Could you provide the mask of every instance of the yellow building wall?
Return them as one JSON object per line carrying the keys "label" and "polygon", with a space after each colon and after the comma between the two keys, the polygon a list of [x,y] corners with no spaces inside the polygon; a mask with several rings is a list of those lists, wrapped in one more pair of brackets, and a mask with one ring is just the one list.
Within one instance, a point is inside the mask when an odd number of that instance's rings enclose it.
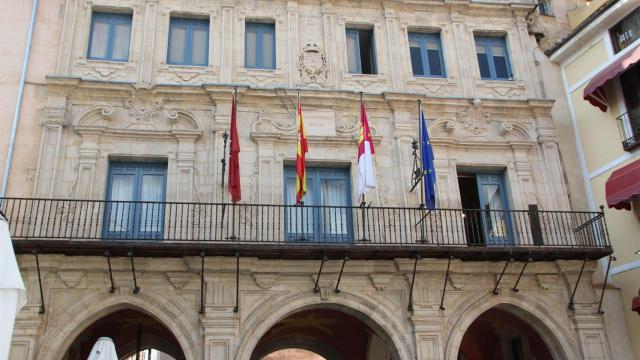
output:
{"label": "yellow building wall", "polygon": [[603,166],[624,154],[624,150],[622,149],[621,138],[618,128],[617,121],[618,112],[615,106],[610,106],[606,113],[601,111],[582,98],[585,85],[571,93],[571,98],[582,144],[586,160],[588,172],[591,172]]}
{"label": "yellow building wall", "polygon": [[[605,207],[605,214],[609,232],[617,261],[612,263],[612,268],[635,261],[640,261],[640,255],[634,253],[640,249],[640,220],[632,211],[611,209]],[[631,343],[637,358],[640,359],[640,316],[631,310],[631,302],[634,296],[637,296],[640,285],[640,267],[632,270],[612,276],[613,285],[620,288]],[[640,157],[635,157],[611,170],[591,179],[591,184],[595,201],[599,204],[606,204],[605,184],[610,175],[614,170],[639,159]]]}
{"label": "yellow building wall", "polygon": [[609,0],[578,0],[575,9],[571,11],[569,11],[567,15],[570,28],[573,30],[604,4]]}
{"label": "yellow building wall", "polygon": [[[564,73],[568,88],[581,85],[570,93],[570,101],[573,109],[588,173],[607,166],[613,161],[628,153],[623,150],[617,118],[622,112],[618,105],[622,99],[617,99],[613,81],[606,86],[609,103],[608,112],[603,112],[583,99],[583,91],[589,82],[587,77],[610,59],[605,42],[601,39],[564,67]],[[640,249],[640,220],[630,211],[604,208],[611,241],[617,261],[611,264],[612,268],[640,260],[640,256],[634,253]],[[640,284],[640,267],[612,276],[612,284],[620,289],[622,299],[624,316],[635,358],[640,360],[640,316],[630,310],[633,297],[638,295]],[[606,205],[605,183],[614,170],[640,158],[636,156],[589,180],[595,205]],[[594,1],[588,10],[583,5],[575,15],[582,18],[574,17],[572,21],[581,21],[601,5],[599,1]]]}
{"label": "yellow building wall", "polygon": [[566,79],[569,87],[571,87],[588,75],[602,64],[607,61],[608,55],[604,40],[602,39],[588,49],[580,56],[564,67]]}

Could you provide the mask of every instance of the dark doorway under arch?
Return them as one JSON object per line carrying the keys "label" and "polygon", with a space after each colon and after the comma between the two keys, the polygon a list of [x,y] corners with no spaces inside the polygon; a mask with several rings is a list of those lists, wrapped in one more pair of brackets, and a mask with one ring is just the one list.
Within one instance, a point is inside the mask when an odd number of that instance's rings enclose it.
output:
{"label": "dark doorway under arch", "polygon": [[549,349],[537,331],[531,327],[528,323],[510,312],[496,308],[492,308],[480,315],[469,327],[464,335],[459,349],[458,360],[524,360],[528,359],[545,360],[552,360],[553,358]]}
{"label": "dark doorway under arch", "polygon": [[367,324],[367,320],[363,321],[358,316],[331,308],[314,308],[301,311],[288,316],[280,321],[264,334],[252,353],[251,360],[259,360],[282,349],[303,349],[314,353],[328,360],[393,360],[398,359],[397,352],[390,339],[384,332],[373,324]]}
{"label": "dark doorway under arch", "polygon": [[77,336],[65,354],[62,360],[86,360],[95,342],[101,337],[108,337],[112,339],[115,345],[118,356],[122,359],[129,355],[134,354],[137,350],[156,349],[178,360],[184,360],[185,356],[177,340],[170,330],[157,320],[144,312],[132,309],[123,309],[109,314],[92,323]]}

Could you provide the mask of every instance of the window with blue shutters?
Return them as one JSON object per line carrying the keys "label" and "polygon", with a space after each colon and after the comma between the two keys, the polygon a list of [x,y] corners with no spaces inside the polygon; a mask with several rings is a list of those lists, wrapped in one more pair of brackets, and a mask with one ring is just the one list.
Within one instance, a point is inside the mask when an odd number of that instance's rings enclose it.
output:
{"label": "window with blue shutters", "polygon": [[110,165],[106,196],[105,217],[103,229],[103,236],[108,239],[161,239],[163,234],[164,216],[164,205],[166,189],[166,164],[160,163],[113,162]]}
{"label": "window with blue shutters", "polygon": [[126,14],[104,13],[96,12],[92,14],[92,20],[89,41],[89,45],[87,58],[93,60],[122,61],[128,61],[129,57],[130,38],[132,18],[131,14]]}
{"label": "window with blue shutters", "polygon": [[503,37],[489,36],[475,36],[475,42],[479,67],[482,79],[497,80],[512,80],[512,75],[506,43],[506,39]]}
{"label": "window with blue shutters", "polygon": [[[285,228],[288,241],[344,242],[353,241],[351,205],[351,187],[349,179],[349,169],[343,168],[306,167],[307,191],[303,201],[305,206],[289,206],[285,208]],[[286,205],[296,205],[296,167],[284,167],[284,201]]]}
{"label": "window with blue shutters", "polygon": [[408,34],[411,62],[414,76],[435,77],[446,77],[445,73],[443,53],[441,44],[440,33],[417,33],[413,32]]}
{"label": "window with blue shutters", "polygon": [[375,43],[373,30],[369,29],[352,29],[346,28],[346,34],[347,46],[348,68],[349,73],[360,74],[377,74],[377,69],[375,53]]}
{"label": "window with blue shutters", "polygon": [[209,20],[194,19],[176,18],[170,18],[167,64],[183,65],[204,66],[208,65],[209,37]]}
{"label": "window with blue shutters", "polygon": [[245,67],[257,69],[275,69],[276,59],[275,36],[275,24],[271,23],[265,23],[247,22],[245,25]]}

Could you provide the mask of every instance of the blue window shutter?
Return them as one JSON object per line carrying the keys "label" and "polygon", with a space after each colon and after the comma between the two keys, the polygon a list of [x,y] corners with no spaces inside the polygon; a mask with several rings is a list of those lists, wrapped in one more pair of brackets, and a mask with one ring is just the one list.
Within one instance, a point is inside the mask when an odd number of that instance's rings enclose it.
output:
{"label": "blue window shutter", "polygon": [[97,12],[92,14],[91,28],[89,36],[89,44],[87,54],[87,58],[93,60],[122,61],[128,61],[130,41],[130,37],[132,16],[129,14],[119,14],[101,13]]}

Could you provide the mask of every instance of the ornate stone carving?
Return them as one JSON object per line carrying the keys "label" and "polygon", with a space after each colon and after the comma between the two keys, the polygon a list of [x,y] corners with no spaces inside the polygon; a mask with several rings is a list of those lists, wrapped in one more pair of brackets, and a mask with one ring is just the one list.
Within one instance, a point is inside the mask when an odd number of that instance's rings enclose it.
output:
{"label": "ornate stone carving", "polygon": [[126,128],[156,128],[151,122],[151,121],[159,118],[161,113],[162,103],[163,103],[162,99],[142,98],[135,96],[125,100],[125,107],[128,111],[127,114],[131,121],[131,124]]}
{"label": "ornate stone carving", "polygon": [[385,289],[386,287],[390,282],[393,277],[393,274],[370,273],[368,276],[372,284],[376,290],[381,291]]}
{"label": "ornate stone carving", "polygon": [[488,124],[490,121],[490,113],[482,110],[479,106],[473,105],[463,111],[456,113],[457,121],[461,126],[467,132],[467,136],[477,137],[486,135],[488,130]]}
{"label": "ornate stone carving", "polygon": [[253,273],[252,275],[254,279],[254,280],[258,286],[259,287],[264,290],[268,290],[272,288],[279,278],[279,274],[277,273]]}
{"label": "ornate stone carving", "polygon": [[305,45],[302,52],[299,56],[297,65],[300,81],[303,83],[309,84],[326,85],[328,78],[328,69],[326,56],[321,51],[317,44],[314,43]]}

